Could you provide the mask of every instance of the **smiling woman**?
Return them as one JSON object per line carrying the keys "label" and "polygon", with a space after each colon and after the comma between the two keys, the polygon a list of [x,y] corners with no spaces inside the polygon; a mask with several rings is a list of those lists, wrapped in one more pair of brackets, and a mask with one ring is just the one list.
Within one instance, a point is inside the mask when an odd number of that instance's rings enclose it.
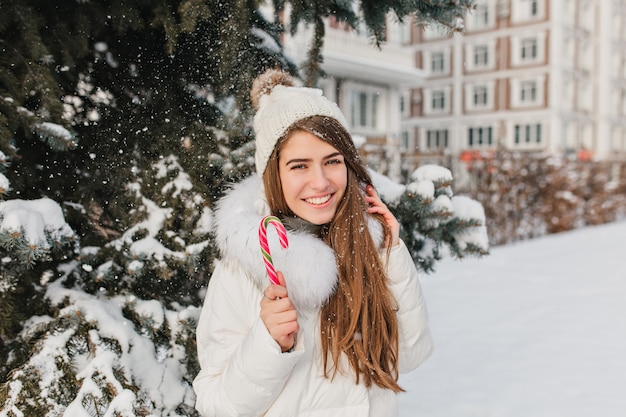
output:
{"label": "smiling woman", "polygon": [[279,174],[284,198],[287,205],[296,216],[313,224],[318,225],[329,223],[332,219],[345,191],[347,182],[347,170],[344,162],[344,158],[338,150],[311,133],[301,130],[297,130],[292,133],[282,146],[278,161],[279,165]]}
{"label": "smiling woman", "polygon": [[[216,215],[216,237],[223,256],[212,276],[197,330],[198,350],[201,370],[194,382],[198,410],[205,416],[232,415],[269,416],[396,416],[397,412],[398,374],[414,369],[430,355],[432,344],[425,305],[413,260],[399,237],[399,223],[379,197],[353,143],[346,121],[336,104],[323,97],[320,90],[296,87],[288,75],[279,71],[270,71],[256,79],[252,92],[257,111],[254,122],[256,137],[256,175],[235,186],[220,203]],[[287,226],[289,249],[275,258],[279,284],[268,284],[255,236],[260,219],[269,214],[276,216]]]}

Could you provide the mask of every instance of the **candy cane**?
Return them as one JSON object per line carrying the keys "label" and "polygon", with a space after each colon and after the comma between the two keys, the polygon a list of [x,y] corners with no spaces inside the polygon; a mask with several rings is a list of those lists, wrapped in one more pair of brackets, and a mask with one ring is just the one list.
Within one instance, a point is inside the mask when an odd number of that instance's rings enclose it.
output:
{"label": "candy cane", "polygon": [[267,225],[273,224],[278,234],[280,244],[282,248],[286,249],[288,246],[288,240],[286,230],[283,224],[276,216],[268,215],[261,220],[258,231],[260,244],[264,262],[268,276],[271,282],[275,284],[280,285],[276,271],[270,254],[270,250],[267,237]]}

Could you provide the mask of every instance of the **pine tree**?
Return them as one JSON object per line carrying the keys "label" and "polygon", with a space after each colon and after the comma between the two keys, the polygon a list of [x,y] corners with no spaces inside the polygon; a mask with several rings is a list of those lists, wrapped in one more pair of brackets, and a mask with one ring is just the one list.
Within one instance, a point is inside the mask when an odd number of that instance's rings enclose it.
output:
{"label": "pine tree", "polygon": [[484,211],[479,203],[468,198],[454,195],[452,190],[453,176],[447,168],[434,165],[423,165],[413,173],[404,193],[398,198],[388,203],[401,224],[402,237],[418,266],[426,272],[434,272],[434,264],[442,258],[442,249],[448,250],[454,257],[461,258],[470,255],[480,256],[488,254],[488,242]]}
{"label": "pine tree", "polygon": [[314,26],[314,35],[312,43],[308,53],[308,59],[304,68],[305,85],[314,86],[321,72],[320,65],[323,61],[322,51],[325,32],[324,19],[331,16],[339,22],[343,22],[352,29],[356,29],[363,22],[371,35],[372,42],[379,48],[386,40],[386,26],[387,18],[390,14],[401,22],[405,21],[410,15],[418,26],[432,25],[449,32],[461,32],[464,28],[463,19],[466,14],[473,6],[474,0],[387,1],[367,0],[359,2],[359,9],[355,7],[356,2],[341,0],[324,0],[311,2],[303,0],[289,1],[279,0],[274,2],[279,11],[283,11],[286,2],[292,5],[290,16],[291,30],[293,35],[301,21]]}
{"label": "pine tree", "polygon": [[[0,196],[0,292],[0,412],[9,415],[195,415],[191,382],[198,369],[195,348],[195,324],[216,251],[211,235],[212,207],[228,185],[249,175],[253,169],[253,150],[248,92],[252,80],[268,67],[280,67],[296,74],[296,65],[284,57],[279,41],[283,29],[278,18],[270,23],[258,10],[259,1],[221,0],[50,2],[26,1],[0,3]],[[363,11],[353,10],[350,2],[293,2],[294,19],[317,22],[331,14],[354,25],[362,17],[380,43],[384,41],[384,14],[391,11],[401,17],[418,12],[426,21],[441,21],[454,28],[470,2],[363,2]],[[414,211],[429,202],[410,201],[403,215],[410,239],[418,240]],[[445,243],[462,241],[451,235]],[[414,250],[416,260],[426,252]],[[277,12],[286,4],[276,1]],[[323,31],[314,46],[322,44]]]}

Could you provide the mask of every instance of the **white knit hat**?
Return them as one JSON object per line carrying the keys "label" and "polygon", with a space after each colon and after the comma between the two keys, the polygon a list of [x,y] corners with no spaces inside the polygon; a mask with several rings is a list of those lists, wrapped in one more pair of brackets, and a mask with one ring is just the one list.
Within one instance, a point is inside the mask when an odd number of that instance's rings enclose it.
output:
{"label": "white knit hat", "polygon": [[291,125],[300,120],[315,115],[332,117],[341,123],[345,129],[349,130],[347,121],[337,105],[337,104],[324,97],[321,90],[310,88],[293,86],[293,81],[289,74],[279,70],[268,70],[255,80],[251,90],[252,101],[257,110],[254,119],[254,128],[256,139],[256,145],[255,160],[257,173],[262,176],[265,170],[269,159],[277,142],[286,132]]}

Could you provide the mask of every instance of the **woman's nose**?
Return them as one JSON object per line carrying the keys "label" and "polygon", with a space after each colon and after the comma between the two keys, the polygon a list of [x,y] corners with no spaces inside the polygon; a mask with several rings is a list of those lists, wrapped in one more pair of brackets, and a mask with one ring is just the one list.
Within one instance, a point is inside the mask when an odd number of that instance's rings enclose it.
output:
{"label": "woman's nose", "polygon": [[314,189],[318,189],[323,190],[327,188],[329,184],[329,181],[326,173],[323,167],[318,167],[312,171],[311,185]]}

